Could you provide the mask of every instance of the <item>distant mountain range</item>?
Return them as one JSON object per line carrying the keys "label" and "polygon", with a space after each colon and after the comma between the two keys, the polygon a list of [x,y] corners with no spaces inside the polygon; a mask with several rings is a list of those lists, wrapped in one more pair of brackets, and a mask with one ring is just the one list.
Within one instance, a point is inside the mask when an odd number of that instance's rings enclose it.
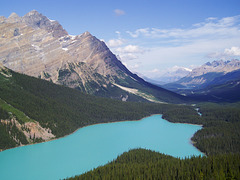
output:
{"label": "distant mountain range", "polygon": [[208,100],[231,101],[235,101],[240,100],[239,91],[240,93],[240,88],[239,84],[240,80],[240,61],[235,59],[230,61],[214,61],[211,63],[209,62],[205,64],[198,68],[193,69],[188,75],[173,83],[170,83],[162,86],[165,88],[171,90],[180,94],[187,95],[190,97],[196,97],[201,100]]}
{"label": "distant mountain range", "polygon": [[171,83],[177,81],[182,78],[188,75],[192,70],[188,68],[176,66],[173,67],[168,69],[163,73],[161,75],[157,75],[157,76],[153,78],[143,77],[146,81],[153,83],[153,84],[162,85],[169,83]]}
{"label": "distant mountain range", "polygon": [[57,21],[51,20],[35,10],[34,10],[21,17],[13,12],[8,18],[0,17],[0,61],[5,66],[15,71],[23,73],[32,76],[51,81],[55,83],[78,89],[85,93],[118,99],[124,101],[140,101],[163,102],[183,103],[187,101],[186,98],[157,86],[150,84],[128,70],[109,49],[106,44],[95,37],[88,32],[75,36],[69,35]]}
{"label": "distant mountain range", "polygon": [[240,69],[240,62],[239,60],[235,60],[227,61],[219,60],[221,61],[213,61],[212,63],[208,62],[200,67],[193,69],[191,73],[190,73],[185,77],[176,82],[189,87],[195,87],[201,85],[206,85],[212,81],[215,78],[230,72]]}
{"label": "distant mountain range", "polygon": [[240,70],[236,70],[219,77],[216,77],[209,85],[204,88],[196,90],[192,90],[192,92],[187,96],[191,97],[196,98],[200,100],[208,101],[211,100],[216,101],[235,102],[240,101]]}

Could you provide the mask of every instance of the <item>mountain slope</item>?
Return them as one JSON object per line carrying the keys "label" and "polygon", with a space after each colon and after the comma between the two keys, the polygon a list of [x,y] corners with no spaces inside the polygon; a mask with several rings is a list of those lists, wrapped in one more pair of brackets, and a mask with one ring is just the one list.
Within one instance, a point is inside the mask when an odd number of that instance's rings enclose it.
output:
{"label": "mountain slope", "polygon": [[[88,125],[98,123],[111,122],[127,120],[135,120],[140,119],[151,114],[162,113],[168,109],[171,109],[177,105],[148,103],[123,102],[106,98],[97,97],[83,93],[78,90],[62,86],[43,80],[14,72],[0,65],[0,145],[0,149],[5,149],[26,144],[50,140],[59,137],[72,133],[78,128]],[[180,106],[180,108],[185,108],[184,106]]]}
{"label": "mountain slope", "polygon": [[171,83],[177,81],[182,78],[188,75],[191,71],[191,69],[183,67],[175,66],[174,67],[166,69],[163,73],[160,74],[162,75],[158,75],[150,79],[151,78],[146,78],[147,81],[152,82],[155,84],[162,85],[169,83]]}
{"label": "mountain slope", "polygon": [[205,101],[213,101],[217,102],[221,101],[228,102],[235,102],[240,100],[239,92],[240,70],[240,60],[232,60],[230,61],[214,61],[211,63],[207,63],[200,67],[195,69],[187,76],[174,83],[163,85],[164,88],[168,89],[180,94],[187,96],[196,100]]}
{"label": "mountain slope", "polygon": [[189,94],[189,96],[195,98],[208,101],[209,100],[217,101],[234,102],[240,101],[240,70],[235,70],[237,71],[230,72],[222,76],[216,78],[212,81],[210,85],[209,85],[204,88],[196,90],[192,90],[191,94]]}
{"label": "mountain slope", "polygon": [[[154,114],[163,114],[163,118],[171,122],[201,124],[205,127],[193,136],[193,141],[197,143],[194,145],[206,154],[220,152],[239,152],[239,139],[239,116],[240,118],[239,104],[222,105],[216,104],[203,104],[195,107],[193,106],[153,103],[124,102],[107,98],[97,97],[83,93],[78,90],[58,85],[47,81],[17,73],[3,67],[0,70],[0,149],[5,149],[31,143],[45,141],[64,136],[73,132],[77,129],[81,127],[93,124],[129,120],[136,120]],[[198,107],[202,116],[199,115],[195,108]]]}
{"label": "mountain slope", "polygon": [[[1,17],[0,20],[0,61],[5,66],[15,71],[27,74],[28,75],[44,79],[73,88],[77,88],[83,92],[100,96],[113,98],[126,101],[145,101],[181,103],[186,102],[186,98],[149,84],[130,72],[116,57],[103,42],[99,40],[88,32],[76,36],[68,35],[67,33],[57,21],[51,20],[34,10],[21,17],[18,16],[14,13],[7,18]],[[134,91],[126,91],[126,88],[134,89]]]}
{"label": "mountain slope", "polygon": [[235,59],[234,59],[230,61],[225,61],[219,60],[221,61],[213,61],[211,64],[210,62],[206,63],[200,67],[198,68],[193,69],[188,75],[173,83],[167,84],[162,87],[164,87],[168,89],[170,89],[176,92],[178,88],[174,88],[174,86],[182,86],[189,89],[198,89],[203,88],[210,85],[214,82],[215,78],[220,78],[224,75],[233,71],[238,70],[240,69],[240,61]]}

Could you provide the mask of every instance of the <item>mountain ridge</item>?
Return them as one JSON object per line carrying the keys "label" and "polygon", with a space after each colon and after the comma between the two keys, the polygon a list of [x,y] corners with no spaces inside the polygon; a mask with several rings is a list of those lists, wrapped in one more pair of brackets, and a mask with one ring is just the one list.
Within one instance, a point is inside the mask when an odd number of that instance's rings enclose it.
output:
{"label": "mountain ridge", "polygon": [[212,101],[217,102],[221,101],[226,102],[234,102],[239,101],[239,95],[240,67],[240,61],[235,59],[230,61],[213,61],[212,63],[208,62],[202,66],[198,68],[194,69],[192,75],[191,73],[187,76],[174,83],[170,84],[164,85],[164,87],[176,92],[180,94],[184,94],[191,98],[195,98],[202,101]]}
{"label": "mountain ridge", "polygon": [[188,74],[193,70],[185,67],[173,66],[175,67],[169,68],[162,73],[160,74],[162,75],[157,75],[156,77],[150,78],[145,77],[143,78],[150,82],[154,84],[161,85],[162,85],[173,82],[177,81],[182,78],[188,75]]}
{"label": "mountain ridge", "polygon": [[[233,71],[240,69],[240,61],[236,59],[232,59],[230,62],[230,60],[226,61],[220,60],[218,61],[216,60],[210,63],[211,62],[208,62],[197,68],[194,68],[189,74],[177,81],[172,83],[174,86],[174,84],[178,84],[184,86],[185,86],[188,88],[197,88],[201,87],[206,86],[211,83],[211,81],[215,78],[219,77]],[[172,84],[170,82],[167,86],[163,86],[166,87],[170,85]]]}
{"label": "mountain ridge", "polygon": [[[182,103],[186,101],[184,97],[149,84],[139,77],[130,72],[117,58],[104,43],[88,32],[74,36],[68,34],[57,21],[50,20],[45,16],[34,10],[21,17],[13,13],[9,18],[5,18],[0,25],[0,36],[1,40],[0,61],[5,66],[18,72],[24,73],[31,76],[37,77],[51,81],[55,83],[64,85],[75,88],[87,93],[122,100],[130,100],[126,97],[132,96],[137,101],[149,101],[148,96],[150,93],[153,98],[159,102],[173,102]],[[119,86],[137,89],[138,93],[134,93],[126,91]],[[120,85],[115,87],[114,83]]]}

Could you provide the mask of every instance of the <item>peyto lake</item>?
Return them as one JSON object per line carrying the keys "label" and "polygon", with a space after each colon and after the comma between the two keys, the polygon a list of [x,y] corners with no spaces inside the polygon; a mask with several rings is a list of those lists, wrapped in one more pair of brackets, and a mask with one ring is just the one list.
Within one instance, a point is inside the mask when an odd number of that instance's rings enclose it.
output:
{"label": "peyto lake", "polygon": [[188,124],[172,123],[162,119],[162,115],[154,115],[138,121],[130,121],[93,125],[82,128],[70,135],[59,139],[43,143],[25,146],[0,152],[0,179],[7,180],[16,179],[33,180],[48,180],[61,179],[83,173],[111,161],[124,152],[134,148],[144,148],[153,150],[170,155],[183,158],[187,156],[196,155],[204,155],[192,145],[190,139],[196,131],[202,128],[201,126]]}

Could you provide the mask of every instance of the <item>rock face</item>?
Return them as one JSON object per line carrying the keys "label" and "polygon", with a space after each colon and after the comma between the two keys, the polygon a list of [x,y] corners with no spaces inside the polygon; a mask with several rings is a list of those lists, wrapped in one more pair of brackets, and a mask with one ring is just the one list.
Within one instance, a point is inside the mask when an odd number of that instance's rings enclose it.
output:
{"label": "rock face", "polygon": [[25,15],[22,19],[23,22],[27,25],[35,29],[39,29],[37,28],[43,29],[50,33],[52,33],[53,37],[61,37],[68,34],[57,21],[50,20],[45,16],[44,16],[36,11],[37,10],[33,10]]}
{"label": "rock face", "polygon": [[34,10],[33,10],[21,18],[14,13],[4,20],[0,27],[1,40],[0,59],[4,66],[14,70],[28,75],[50,80],[50,79],[55,83],[64,84],[74,88],[78,87],[87,92],[89,88],[86,87],[88,83],[93,83],[97,85],[106,84],[116,76],[124,72],[125,68],[110,51],[105,44],[87,32],[77,36],[70,36],[67,33],[57,21],[53,21]]}
{"label": "rock face", "polygon": [[[15,126],[18,130],[24,134],[28,143],[33,143],[35,139],[40,139],[40,142],[45,141],[47,141],[55,138],[56,136],[52,134],[51,130],[46,128],[43,128],[37,121],[31,122],[25,122],[24,124],[20,124],[14,116],[12,119],[2,120],[0,120],[0,123],[9,125],[11,127]],[[19,138],[16,138],[18,137],[13,135],[15,134],[10,131],[12,130],[8,130],[10,135],[16,142],[17,143],[21,145],[23,144]]]}
{"label": "rock face", "polygon": [[201,66],[201,67],[193,69],[187,76],[183,78],[176,82],[182,85],[189,86],[196,86],[201,85],[205,83],[208,84],[216,78],[226,74],[233,71],[240,69],[240,61],[235,59],[234,59],[230,61],[221,61],[223,60],[218,61],[208,62]]}
{"label": "rock face", "polygon": [[198,68],[193,69],[192,72],[187,75],[187,77],[193,77],[200,76],[207,73],[212,72],[218,72],[226,74],[227,73],[235,70],[240,69],[240,61],[235,59],[234,59],[230,61],[224,61],[222,60],[210,62],[205,63],[205,64]]}
{"label": "rock face", "polygon": [[[0,61],[5,66],[15,71],[23,73],[51,81],[55,83],[60,84],[79,89],[84,92],[97,95],[120,99],[129,95],[129,92],[127,92],[114,85],[114,83],[119,84],[122,86],[133,86],[130,84],[141,84],[138,89],[142,87],[142,79],[131,73],[116,57],[103,42],[99,40],[88,32],[75,36],[68,35],[68,34],[57,21],[50,20],[45,16],[34,10],[21,17],[13,12],[8,18],[0,17]],[[116,90],[113,95],[112,89]]]}

